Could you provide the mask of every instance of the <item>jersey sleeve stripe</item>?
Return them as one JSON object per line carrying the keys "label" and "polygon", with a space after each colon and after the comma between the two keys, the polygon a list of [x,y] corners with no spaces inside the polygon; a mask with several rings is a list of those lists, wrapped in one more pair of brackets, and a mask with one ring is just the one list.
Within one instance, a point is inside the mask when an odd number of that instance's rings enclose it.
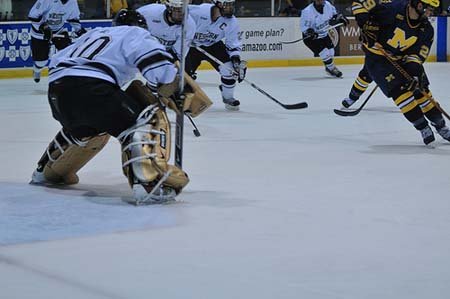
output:
{"label": "jersey sleeve stripe", "polygon": [[28,17],[28,18],[31,22],[35,22],[37,23],[41,21],[42,20],[42,16],[36,18],[34,17]]}
{"label": "jersey sleeve stripe", "polygon": [[165,62],[167,63],[159,64],[159,65],[148,68],[143,72],[142,73],[143,76],[145,76],[148,71],[153,70],[157,68],[162,67],[167,65],[171,65],[171,63],[169,62]]}
{"label": "jersey sleeve stripe", "polygon": [[363,13],[368,13],[368,10],[364,9],[366,8],[361,8],[359,9],[352,9],[353,15],[355,15]]}
{"label": "jersey sleeve stripe", "polygon": [[159,62],[168,61],[171,59],[167,56],[162,54],[163,53],[158,53],[158,54],[147,57],[141,60],[137,65],[138,68],[141,72],[148,67],[153,65]]}
{"label": "jersey sleeve stripe", "polygon": [[142,59],[142,58],[151,54],[154,52],[160,52],[163,50],[159,49],[154,49],[150,51],[143,54],[137,58],[134,62],[134,64],[137,64],[138,61]]}

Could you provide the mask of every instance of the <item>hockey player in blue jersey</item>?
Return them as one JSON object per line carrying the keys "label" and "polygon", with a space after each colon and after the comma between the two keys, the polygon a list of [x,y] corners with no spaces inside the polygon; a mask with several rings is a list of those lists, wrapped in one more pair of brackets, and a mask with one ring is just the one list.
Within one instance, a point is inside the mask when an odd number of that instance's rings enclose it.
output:
{"label": "hockey player in blue jersey", "polygon": [[[429,144],[435,140],[433,132],[429,125],[429,121],[444,139],[450,141],[450,131],[446,124],[441,112],[436,105],[429,89],[429,82],[424,70],[423,65],[428,56],[433,41],[434,31],[428,19],[434,8],[439,7],[439,0],[380,1],[374,0],[361,0],[353,3],[352,9],[358,24],[362,31],[363,40],[363,48],[366,54],[365,61],[365,67],[370,78],[376,82],[386,96],[392,98],[408,121],[421,133],[424,143]],[[406,72],[407,77],[395,66],[397,65]]]}

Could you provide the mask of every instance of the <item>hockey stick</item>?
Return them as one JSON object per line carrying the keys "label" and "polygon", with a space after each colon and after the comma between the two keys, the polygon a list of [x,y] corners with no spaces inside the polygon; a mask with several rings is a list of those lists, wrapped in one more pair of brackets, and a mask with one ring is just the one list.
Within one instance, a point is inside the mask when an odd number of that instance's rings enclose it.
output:
{"label": "hockey stick", "polygon": [[372,96],[377,89],[378,87],[378,85],[376,85],[373,89],[368,96],[361,105],[360,107],[354,110],[344,110],[334,109],[334,111],[337,115],[344,116],[354,116],[358,115]]}
{"label": "hockey stick", "polygon": [[[243,81],[247,83],[255,89],[269,98],[284,108],[290,110],[300,109],[307,108],[308,104],[305,102],[301,102],[294,104],[286,104],[282,103],[269,94],[253,83],[248,80],[244,78]],[[197,46],[196,49],[212,60],[216,63],[224,67],[224,63],[203,49]],[[235,72],[233,69],[229,68],[228,69],[234,73]]]}
{"label": "hockey stick", "polygon": [[[411,82],[415,81],[415,79],[399,65],[383,47],[378,42],[376,45],[379,51],[380,50],[386,58],[401,74],[406,79]],[[423,90],[421,88],[420,91],[424,97],[428,98],[433,105],[449,120],[450,120],[450,116],[433,97]]]}
{"label": "hockey stick", "polygon": [[[303,37],[299,39],[293,41],[283,42],[283,41],[280,43],[285,44],[291,44],[299,42],[310,37],[312,35],[308,35],[308,36]],[[336,24],[332,26],[327,27],[323,30],[325,31],[328,31],[334,28],[335,28],[339,27],[345,24],[342,23],[337,23],[339,24]]]}
{"label": "hockey stick", "polygon": [[181,46],[179,75],[180,79],[179,86],[180,96],[177,102],[178,106],[180,112],[176,115],[175,146],[174,165],[182,169],[183,152],[184,116],[183,110],[184,102],[184,98],[183,94],[184,90],[184,80],[185,58],[186,48],[184,43],[186,36],[186,24],[188,17],[188,0],[183,0],[183,20],[181,26]]}

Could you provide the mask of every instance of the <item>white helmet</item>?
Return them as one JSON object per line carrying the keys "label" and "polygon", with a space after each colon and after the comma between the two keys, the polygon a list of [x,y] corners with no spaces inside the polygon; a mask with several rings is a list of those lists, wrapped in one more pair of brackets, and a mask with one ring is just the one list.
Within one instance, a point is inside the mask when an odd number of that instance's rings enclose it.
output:
{"label": "white helmet", "polygon": [[182,9],[184,1],[182,0],[165,0],[164,3],[165,5],[166,3],[166,6],[174,8],[172,7],[181,7]]}
{"label": "white helmet", "polygon": [[220,9],[221,13],[224,17],[231,18],[234,14],[234,10],[235,0],[215,0],[214,2],[216,6],[218,6]]}
{"label": "white helmet", "polygon": [[184,18],[184,1],[182,0],[165,0],[165,5],[167,6],[167,10],[169,15],[172,22],[176,24],[181,24]]}

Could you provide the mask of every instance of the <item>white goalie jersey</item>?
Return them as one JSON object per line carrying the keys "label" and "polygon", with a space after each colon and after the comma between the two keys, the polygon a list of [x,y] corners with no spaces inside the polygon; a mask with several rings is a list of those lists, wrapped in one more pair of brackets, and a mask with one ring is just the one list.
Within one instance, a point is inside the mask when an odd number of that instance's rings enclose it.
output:
{"label": "white goalie jersey", "polygon": [[149,32],[142,28],[134,26],[120,26],[107,28],[97,28],[89,31],[70,46],[60,51],[53,56],[50,64],[49,83],[65,76],[78,76],[98,78],[122,86],[134,78],[139,70],[151,86],[156,88],[160,84],[172,83],[178,71],[172,61],[173,57],[169,54],[161,44],[152,37]]}
{"label": "white goalie jersey", "polygon": [[230,56],[239,55],[242,47],[238,34],[240,30],[238,22],[235,16],[230,17],[232,18],[219,17],[214,23],[211,18],[211,9],[215,4],[204,4],[198,5],[189,5],[189,12],[196,24],[196,29],[193,42],[193,46],[210,46],[224,39],[224,41],[227,51]]}
{"label": "white goalie jersey", "polygon": [[333,16],[337,14],[337,12],[335,8],[332,4],[325,0],[325,2],[322,14],[318,12],[314,6],[314,3],[312,3],[302,10],[300,21],[300,28],[303,33],[310,28],[314,29],[314,31],[318,33],[320,39],[327,36],[328,32],[327,27],[329,27],[329,21]]}
{"label": "white goalie jersey", "polygon": [[[166,6],[162,4],[150,4],[139,8],[137,10],[146,20],[150,34],[158,40],[161,44],[165,46],[167,51],[171,51],[177,55],[178,59],[181,59],[181,25],[175,25],[177,24],[169,25],[169,24],[165,15]],[[186,33],[184,44],[185,49],[189,49],[193,39],[195,31],[195,24],[193,19],[189,16],[185,25]],[[188,51],[186,51],[185,56],[186,56]]]}
{"label": "white goalie jersey", "polygon": [[43,34],[39,30],[40,25],[45,22],[46,22],[54,33],[59,32],[64,26],[65,22],[69,22],[73,29],[77,31],[81,29],[80,18],[80,11],[78,5],[77,0],[68,0],[66,4],[64,4],[58,0],[38,0],[33,6],[30,11],[28,17],[32,24],[31,36],[37,39],[43,39]]}

